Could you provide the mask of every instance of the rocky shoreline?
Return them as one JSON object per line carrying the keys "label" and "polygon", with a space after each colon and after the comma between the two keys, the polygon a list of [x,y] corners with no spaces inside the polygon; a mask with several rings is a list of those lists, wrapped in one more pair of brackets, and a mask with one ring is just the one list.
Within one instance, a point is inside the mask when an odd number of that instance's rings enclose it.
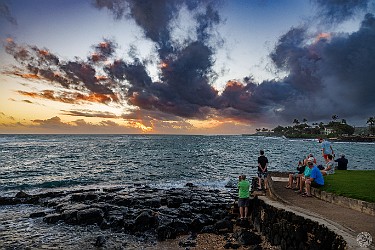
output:
{"label": "rocky shoreline", "polygon": [[[29,214],[29,220],[42,220],[44,224],[53,225],[61,223],[65,225],[85,227],[96,225],[103,233],[99,236],[93,238],[91,242],[84,242],[85,246],[91,246],[94,250],[97,246],[106,249],[126,249],[123,245],[110,243],[108,235],[115,233],[126,234],[134,236],[140,244],[156,247],[160,243],[173,239],[178,239],[178,247],[186,249],[214,249],[210,247],[225,249],[241,249],[245,246],[254,249],[263,249],[267,246],[272,247],[252,227],[249,221],[238,221],[238,208],[236,207],[237,191],[234,187],[224,190],[206,189],[188,184],[183,188],[176,188],[165,190],[138,185],[127,189],[121,188],[116,188],[52,192],[40,194],[30,195],[24,192],[20,192],[14,197],[0,197],[0,206],[11,207],[26,203],[35,208]],[[205,242],[207,238],[217,239],[214,242]],[[9,242],[8,248],[15,247]],[[64,244],[56,241],[55,245]],[[199,244],[209,244],[203,247]],[[201,235],[205,235],[202,239]]]}

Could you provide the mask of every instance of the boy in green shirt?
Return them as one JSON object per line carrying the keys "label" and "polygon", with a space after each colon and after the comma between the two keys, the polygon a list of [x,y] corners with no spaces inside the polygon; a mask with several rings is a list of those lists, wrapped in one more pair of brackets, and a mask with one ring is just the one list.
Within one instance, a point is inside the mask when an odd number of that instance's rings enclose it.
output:
{"label": "boy in green shirt", "polygon": [[240,219],[242,220],[246,218],[247,218],[248,214],[249,198],[249,192],[250,184],[248,180],[246,180],[246,175],[240,175],[238,184],[239,194],[238,205],[240,213]]}

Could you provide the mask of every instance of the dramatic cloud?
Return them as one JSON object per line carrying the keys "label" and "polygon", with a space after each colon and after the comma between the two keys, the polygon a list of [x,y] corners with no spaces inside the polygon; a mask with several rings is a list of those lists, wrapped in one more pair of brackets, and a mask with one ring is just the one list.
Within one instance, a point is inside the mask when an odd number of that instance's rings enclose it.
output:
{"label": "dramatic cloud", "polygon": [[108,103],[112,101],[112,99],[106,95],[95,93],[85,94],[74,92],[58,92],[51,90],[44,90],[40,92],[38,92],[16,91],[20,94],[24,96],[28,96],[33,98],[44,99],[61,102],[64,103],[76,104],[80,104],[85,102],[100,103]]}
{"label": "dramatic cloud", "polygon": [[311,38],[301,29],[292,29],[280,39],[271,57],[278,68],[289,71],[288,75],[283,81],[287,87],[283,95],[289,96],[289,101],[285,102],[280,115],[290,120],[294,117],[307,117],[311,120],[317,120],[338,113],[340,117],[356,116],[360,117],[371,114],[374,109],[375,101],[371,94],[375,91],[373,81],[375,74],[372,69],[375,65],[375,21],[373,14],[367,14],[364,19],[359,30],[351,34],[334,34],[320,38],[312,43],[307,43]]}
{"label": "dramatic cloud", "polygon": [[[117,21],[124,19],[132,19],[143,31],[146,38],[153,42],[158,63],[158,79],[151,77],[147,67],[156,60],[145,60],[132,53],[130,60],[116,56],[119,45],[114,41],[107,39],[93,46],[93,50],[86,60],[77,58],[69,61],[62,60],[47,49],[41,49],[35,46],[20,46],[11,39],[7,40],[6,49],[27,71],[12,73],[24,78],[47,81],[65,91],[44,90],[38,93],[34,91],[18,91],[20,95],[74,104],[84,102],[126,104],[130,105],[121,118],[145,129],[153,127],[165,132],[167,128],[187,130],[191,129],[191,124],[186,123],[186,118],[193,120],[212,120],[246,124],[252,123],[265,124],[275,124],[281,121],[290,122],[295,118],[306,118],[310,121],[326,119],[336,114],[347,119],[369,115],[373,112],[375,104],[373,79],[375,79],[375,20],[372,14],[366,14],[359,30],[353,33],[332,33],[312,34],[308,26],[294,27],[280,37],[270,55],[272,61],[276,70],[285,72],[286,78],[279,80],[272,80],[256,83],[249,76],[239,80],[230,80],[221,92],[212,87],[212,83],[218,78],[213,68],[220,39],[215,31],[216,27],[223,21],[219,13],[219,1],[209,0],[96,0],[93,5],[99,9],[107,9]],[[358,12],[370,9],[371,1],[325,1],[315,0],[324,21],[341,22],[350,18]],[[194,31],[179,40],[173,36],[174,23],[179,17],[181,9],[187,10],[193,21]],[[75,116],[109,118],[120,118],[110,113],[91,112],[83,110],[63,111],[64,115]],[[48,120],[34,122],[44,126],[54,123],[62,126],[60,119],[56,117]],[[133,44],[130,53],[138,48]]]}
{"label": "dramatic cloud", "polygon": [[355,14],[362,13],[370,8],[372,3],[373,4],[371,0],[312,0],[317,4],[318,8],[319,17],[325,22],[333,24],[342,22],[352,18]]}

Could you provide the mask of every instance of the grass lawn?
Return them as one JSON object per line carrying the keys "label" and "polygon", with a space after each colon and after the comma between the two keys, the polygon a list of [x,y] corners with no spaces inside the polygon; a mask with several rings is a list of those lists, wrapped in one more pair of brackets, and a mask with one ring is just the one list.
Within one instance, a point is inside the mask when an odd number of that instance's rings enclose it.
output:
{"label": "grass lawn", "polygon": [[325,181],[325,186],[319,189],[333,193],[343,196],[357,199],[369,202],[375,202],[375,170],[336,170],[335,174],[326,176],[324,177]]}

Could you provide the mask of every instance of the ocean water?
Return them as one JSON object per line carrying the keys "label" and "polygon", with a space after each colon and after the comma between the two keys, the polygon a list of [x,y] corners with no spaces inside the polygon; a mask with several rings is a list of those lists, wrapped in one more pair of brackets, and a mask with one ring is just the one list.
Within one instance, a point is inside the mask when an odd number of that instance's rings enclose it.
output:
{"label": "ocean water", "polygon": [[[312,152],[317,158],[319,164],[323,162],[320,152],[320,144],[315,140],[292,140],[280,138],[241,136],[187,136],[165,135],[0,135],[0,196],[12,196],[20,190],[32,193],[72,189],[97,189],[110,186],[130,186],[137,184],[160,188],[182,187],[189,182],[199,186],[218,189],[225,189],[225,185],[229,182],[235,183],[239,174],[255,176],[257,168],[257,159],[260,149],[264,149],[269,160],[271,171],[294,171],[297,161]],[[21,204],[20,205],[0,206],[0,249],[98,249],[93,244],[99,235],[107,238],[105,249],[165,249],[165,247],[122,232],[99,229],[97,225],[89,226],[68,225],[64,223],[50,224],[43,222],[43,218],[30,218],[29,214],[36,211],[48,212],[50,208]],[[349,160],[349,169],[375,169],[371,159],[375,154],[375,143],[332,143],[337,156],[344,152]]]}
{"label": "ocean water", "polygon": [[[269,170],[274,171],[293,171],[296,167],[296,163],[309,153],[313,153],[320,164],[324,164],[318,140],[293,140],[277,137],[229,136],[152,135],[0,135],[0,196],[14,195],[18,191],[23,190],[29,193],[34,193],[62,189],[75,189],[85,187],[97,187],[118,186],[137,183],[163,188],[180,187],[189,182],[199,186],[205,186],[223,189],[228,182],[236,181],[239,174],[244,174],[255,177],[257,168],[257,159],[260,149],[264,149],[270,163]],[[375,154],[375,143],[345,142],[336,142],[332,144],[336,155],[345,154],[349,161],[348,169],[375,169],[371,159]]]}

